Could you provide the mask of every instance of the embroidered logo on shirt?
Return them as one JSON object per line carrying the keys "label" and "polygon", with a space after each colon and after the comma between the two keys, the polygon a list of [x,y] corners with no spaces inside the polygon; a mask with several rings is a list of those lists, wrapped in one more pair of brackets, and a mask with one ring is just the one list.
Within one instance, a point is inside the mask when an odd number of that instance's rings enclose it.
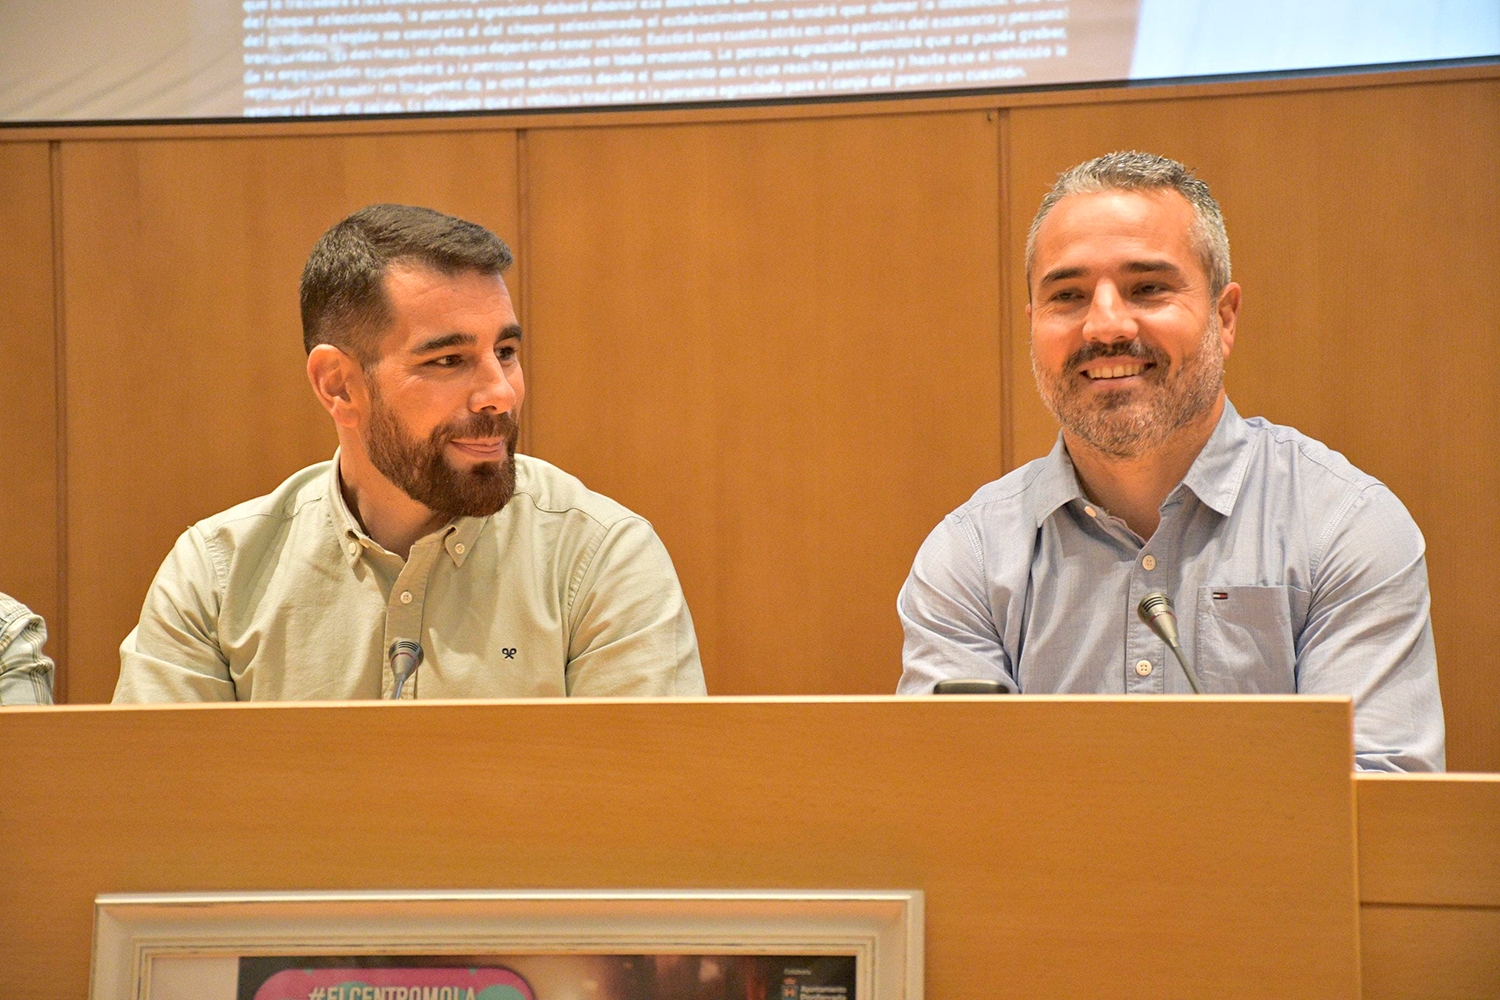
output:
{"label": "embroidered logo on shirt", "polygon": [[507,659],[514,659],[518,651],[517,649],[512,647],[513,648],[503,648],[502,650],[503,656]]}
{"label": "embroidered logo on shirt", "polygon": [[1229,594],[1223,591],[1213,591],[1212,596],[1213,600],[1220,601],[1228,600]]}

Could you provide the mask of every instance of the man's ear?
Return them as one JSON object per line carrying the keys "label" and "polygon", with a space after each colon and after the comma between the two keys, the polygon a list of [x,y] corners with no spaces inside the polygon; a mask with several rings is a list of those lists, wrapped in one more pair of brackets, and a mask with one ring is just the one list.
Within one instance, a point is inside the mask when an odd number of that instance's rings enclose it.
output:
{"label": "man's ear", "polygon": [[1217,317],[1219,321],[1219,334],[1223,356],[1226,360],[1231,354],[1234,344],[1237,325],[1237,318],[1241,303],[1241,286],[1231,281],[1223,290],[1216,305]]}
{"label": "man's ear", "polygon": [[337,425],[351,428],[359,425],[363,414],[363,401],[365,397],[364,372],[362,366],[346,352],[330,344],[318,344],[309,354],[307,362],[307,374],[315,394]]}

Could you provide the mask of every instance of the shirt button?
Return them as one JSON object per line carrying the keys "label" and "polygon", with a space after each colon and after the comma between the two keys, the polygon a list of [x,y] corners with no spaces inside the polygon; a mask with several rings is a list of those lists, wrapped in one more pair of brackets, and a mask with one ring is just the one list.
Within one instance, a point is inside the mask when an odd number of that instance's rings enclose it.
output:
{"label": "shirt button", "polygon": [[350,556],[356,556],[359,551],[359,544],[355,541],[350,541],[348,544],[347,549]]}
{"label": "shirt button", "polygon": [[410,591],[403,591],[400,595],[400,601],[404,604],[409,604],[413,601],[413,596]]}
{"label": "shirt button", "polygon": [[457,555],[463,555],[467,549],[464,543],[455,543],[454,550]]}
{"label": "shirt button", "polygon": [[1156,567],[1156,561],[1154,556],[1148,554],[1143,557],[1142,561],[1142,565],[1145,570],[1150,571]]}
{"label": "shirt button", "polygon": [[1090,505],[1086,505],[1084,509],[1086,514],[1092,518],[1097,518],[1097,510]]}
{"label": "shirt button", "polygon": [[1152,663],[1148,660],[1139,660],[1135,666],[1135,671],[1139,677],[1147,677],[1152,673],[1153,667]]}

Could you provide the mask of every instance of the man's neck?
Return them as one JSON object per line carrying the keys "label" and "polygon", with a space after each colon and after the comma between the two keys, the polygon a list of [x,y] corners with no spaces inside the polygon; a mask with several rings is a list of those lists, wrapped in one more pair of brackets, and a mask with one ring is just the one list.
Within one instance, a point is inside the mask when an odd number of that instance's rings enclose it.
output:
{"label": "man's neck", "polygon": [[345,504],[372,540],[405,560],[415,542],[443,525],[446,519],[410,497],[379,473],[363,452],[346,448],[340,452],[340,483]]}
{"label": "man's neck", "polygon": [[1124,521],[1142,539],[1150,539],[1159,525],[1161,505],[1168,495],[1184,478],[1217,426],[1225,404],[1225,396],[1221,393],[1216,403],[1197,419],[1173,433],[1166,442],[1144,455],[1128,458],[1105,455],[1064,429],[1064,440],[1084,492],[1093,501]]}

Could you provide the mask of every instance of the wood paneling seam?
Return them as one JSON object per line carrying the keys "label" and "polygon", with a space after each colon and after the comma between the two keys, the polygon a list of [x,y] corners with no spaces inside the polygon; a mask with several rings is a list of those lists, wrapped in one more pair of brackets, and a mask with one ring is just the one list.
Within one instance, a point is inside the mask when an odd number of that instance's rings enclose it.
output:
{"label": "wood paneling seam", "polygon": [[[523,128],[516,131],[517,213],[517,230],[514,250],[520,271],[518,317],[522,324],[523,331],[529,330],[530,277],[531,273],[530,208],[531,195],[528,165],[528,130]],[[519,429],[518,450],[526,454],[533,454],[531,422],[523,413]],[[522,372],[532,372],[530,338],[524,336],[521,343]]]}
{"label": "wood paneling seam", "polygon": [[1010,201],[1010,123],[1008,109],[998,108],[986,114],[996,118],[996,135],[999,187],[997,205],[998,295],[999,337],[1000,429],[1001,473],[1009,473],[1015,466],[1013,403],[1016,388],[1013,367],[1013,351],[1011,343],[1009,293],[1012,279],[1009,231],[1011,220]]}
{"label": "wood paneling seam", "polygon": [[62,194],[62,142],[52,141],[49,146],[53,283],[53,301],[56,511],[56,620],[50,623],[52,655],[56,664],[54,680],[54,701],[66,703],[68,690],[69,594],[69,537],[67,459],[67,374]]}

